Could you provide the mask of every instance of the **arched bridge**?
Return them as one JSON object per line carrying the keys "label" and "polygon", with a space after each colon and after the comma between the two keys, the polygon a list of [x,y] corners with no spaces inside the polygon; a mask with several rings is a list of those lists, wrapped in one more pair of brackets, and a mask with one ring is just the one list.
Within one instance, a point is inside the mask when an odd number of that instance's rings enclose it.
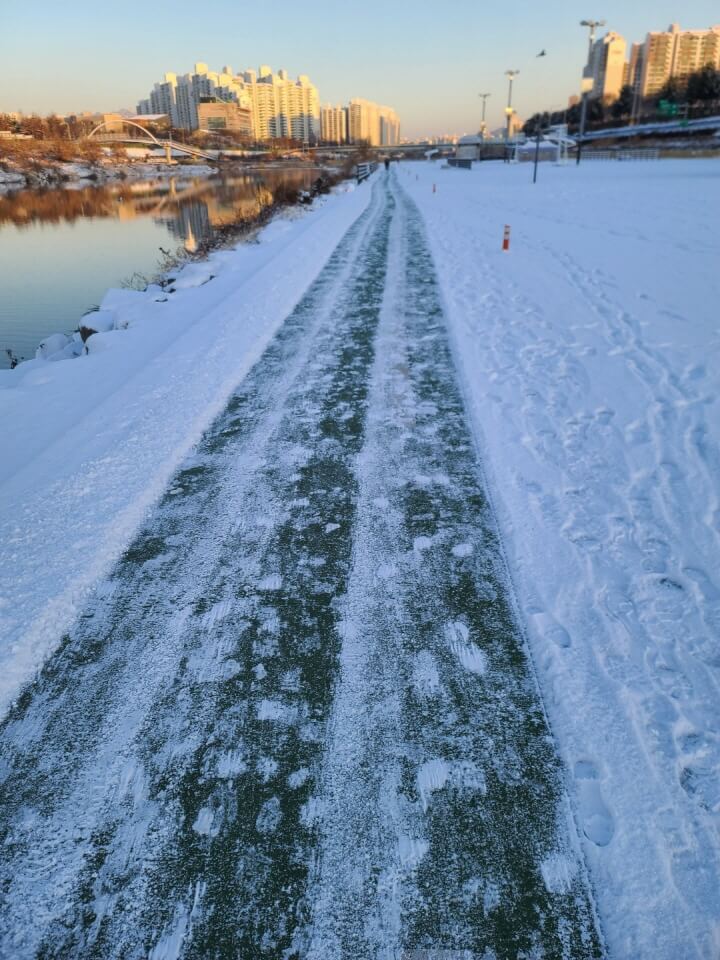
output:
{"label": "arched bridge", "polygon": [[[133,121],[125,119],[121,121],[115,119],[101,122],[87,135],[87,139],[93,139],[103,143],[118,143],[134,145],[140,144],[164,149],[167,162],[170,162],[173,152],[212,162],[217,162],[217,155],[171,139],[159,139],[150,131],[141,125]],[[124,127],[133,127],[132,133],[109,128],[116,126],[121,122]],[[133,133],[136,129],[140,134]]]}

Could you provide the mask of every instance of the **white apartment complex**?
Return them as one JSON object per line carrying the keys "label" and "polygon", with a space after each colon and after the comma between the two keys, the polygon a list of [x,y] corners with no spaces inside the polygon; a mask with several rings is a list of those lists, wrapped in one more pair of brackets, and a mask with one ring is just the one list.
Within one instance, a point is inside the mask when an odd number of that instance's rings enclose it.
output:
{"label": "white apartment complex", "polygon": [[651,98],[660,92],[671,79],[683,80],[707,65],[720,69],[720,24],[701,30],[682,30],[678,24],[671,24],[667,31],[649,32],[642,43],[632,43],[629,62],[626,62],[626,42],[620,35],[611,32],[594,43],[583,75],[594,79],[590,97],[611,100],[616,99],[624,83],[631,85],[639,99]]}
{"label": "white apartment complex", "polygon": [[320,137],[320,111],[318,91],[306,75],[300,75],[296,81],[291,80],[285,70],[280,70],[275,75],[269,66],[263,64],[257,73],[253,70],[245,71],[240,78],[250,97],[252,105],[255,136],[258,141],[279,138],[293,138],[300,141],[314,143]]}
{"label": "white apartment complex", "polygon": [[595,41],[591,49],[585,75],[592,78],[593,86],[589,94],[592,99],[600,99],[606,101],[613,101],[618,97],[626,78],[626,42],[624,38],[616,33],[610,31],[607,35]]}
{"label": "white apartment complex", "polygon": [[351,143],[365,142],[372,146],[388,146],[400,144],[400,119],[392,108],[359,98],[351,99],[348,111],[348,136]]}
{"label": "white apartment complex", "polygon": [[244,110],[250,110],[252,117],[252,134],[255,140],[268,140],[278,138],[292,138],[306,142],[316,142],[320,133],[319,93],[307,76],[302,75],[295,81],[291,80],[286,71],[281,70],[276,74],[265,64],[259,71],[249,70],[237,75],[227,66],[219,73],[210,71],[206,63],[195,63],[194,72],[180,76],[173,73],[166,73],[163,80],[155,85],[148,98],[138,103],[138,114],[167,114],[174,126],[190,130],[198,129],[199,123],[197,108],[202,99],[209,98],[236,103]]}
{"label": "white apartment complex", "polygon": [[720,25],[701,30],[682,30],[678,24],[672,24],[666,32],[649,32],[640,50],[633,79],[641,97],[650,97],[657,93],[672,79],[683,80],[706,65],[710,65],[716,68],[720,68]]}
{"label": "white apartment complex", "polygon": [[323,142],[337,144],[344,144],[348,142],[348,112],[347,108],[340,105],[333,106],[328,104],[321,109],[321,138]]}

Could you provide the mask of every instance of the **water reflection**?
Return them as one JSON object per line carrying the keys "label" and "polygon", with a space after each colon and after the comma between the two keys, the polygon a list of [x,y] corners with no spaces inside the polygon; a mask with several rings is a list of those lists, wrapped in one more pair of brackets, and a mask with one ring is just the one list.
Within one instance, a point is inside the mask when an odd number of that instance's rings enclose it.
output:
{"label": "water reflection", "polygon": [[0,366],[8,366],[5,348],[22,357],[32,357],[39,342],[50,333],[73,331],[84,311],[101,300],[105,290],[135,273],[152,274],[158,265],[160,249],[182,245],[191,253],[226,226],[254,217],[283,192],[308,188],[319,172],[303,169],[232,175],[220,178],[177,178],[139,181],[125,180],[98,186],[79,186],[64,189],[24,190],[0,197],[0,264],[2,268],[3,295],[0,299]]}

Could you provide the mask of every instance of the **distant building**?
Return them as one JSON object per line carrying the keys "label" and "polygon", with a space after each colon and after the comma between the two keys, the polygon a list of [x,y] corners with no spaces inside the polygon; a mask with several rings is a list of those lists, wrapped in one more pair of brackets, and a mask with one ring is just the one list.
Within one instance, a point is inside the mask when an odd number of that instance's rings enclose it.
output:
{"label": "distant building", "polygon": [[350,143],[358,143],[365,142],[372,146],[391,146],[400,144],[400,119],[392,108],[359,98],[351,99],[348,111],[348,135]]}
{"label": "distant building", "polygon": [[[294,82],[283,69],[275,75],[268,66],[262,66],[259,71],[249,70],[237,75],[226,65],[219,73],[210,71],[206,63],[195,63],[194,72],[182,76],[172,73],[166,73],[163,80],[155,85],[149,96],[138,103],[138,114],[167,113],[173,125],[190,131],[200,128],[199,104],[203,101],[235,103],[243,120],[249,110],[253,139],[260,140],[279,138],[293,138],[314,143],[320,135],[320,116],[318,92],[307,76],[302,75]],[[225,112],[226,120],[238,116],[237,111]],[[215,120],[219,123],[222,111],[215,111]]]}
{"label": "distant building", "polygon": [[626,41],[619,35],[611,31],[593,44],[588,62],[583,71],[584,82],[593,83],[588,96],[608,102],[617,99],[623,86],[628,85],[634,89],[636,109],[640,100],[655,97],[672,79],[683,81],[707,64],[720,70],[720,25],[700,30],[682,30],[678,24],[671,24],[667,31],[648,32],[645,41],[631,44],[629,59],[626,59]]}
{"label": "distant building", "polygon": [[347,108],[340,105],[335,106],[327,105],[321,109],[321,140],[327,143],[338,144],[345,144],[348,140],[348,112]]}
{"label": "distant building", "polygon": [[650,32],[636,55],[636,84],[640,96],[644,98],[652,97],[661,91],[671,79],[683,80],[706,65],[720,68],[720,25],[701,30],[682,30],[678,24],[672,24],[666,32]]}
{"label": "distant building", "polygon": [[213,97],[201,97],[197,105],[198,129],[206,132],[225,131],[232,132],[250,140],[253,135],[253,121],[251,109],[233,101],[226,101]]}
{"label": "distant building", "polygon": [[597,99],[607,102],[616,100],[619,95],[625,80],[626,66],[626,40],[617,33],[609,32],[592,45],[588,62],[584,75],[592,79],[592,88],[589,94],[590,98]]}
{"label": "distant building", "polygon": [[[513,113],[510,122],[509,134],[511,139],[522,133],[524,122],[517,113]],[[494,139],[505,140],[508,133],[508,128],[507,123],[503,126],[491,131],[491,137]]]}
{"label": "distant building", "polygon": [[269,66],[263,64],[257,73],[253,70],[246,71],[239,77],[250,98],[253,114],[255,138],[259,140],[291,138],[304,142],[314,143],[320,138],[320,111],[318,91],[306,75],[300,75],[296,81],[291,80],[286,70],[280,70],[275,75]]}

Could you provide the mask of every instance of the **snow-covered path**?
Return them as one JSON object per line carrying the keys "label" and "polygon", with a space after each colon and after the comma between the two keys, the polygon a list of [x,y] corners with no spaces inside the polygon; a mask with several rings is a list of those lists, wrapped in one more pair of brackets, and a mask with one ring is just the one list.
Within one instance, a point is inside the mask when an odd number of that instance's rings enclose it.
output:
{"label": "snow-covered path", "polygon": [[[2,730],[2,917],[0,955],[16,957],[445,957],[598,957],[603,952],[561,768],[510,594],[503,552],[455,378],[437,282],[419,213],[394,179],[377,178],[372,201],[190,458],[115,569],[99,586],[80,621],[11,711]],[[602,805],[594,809],[595,829],[604,829]]]}

